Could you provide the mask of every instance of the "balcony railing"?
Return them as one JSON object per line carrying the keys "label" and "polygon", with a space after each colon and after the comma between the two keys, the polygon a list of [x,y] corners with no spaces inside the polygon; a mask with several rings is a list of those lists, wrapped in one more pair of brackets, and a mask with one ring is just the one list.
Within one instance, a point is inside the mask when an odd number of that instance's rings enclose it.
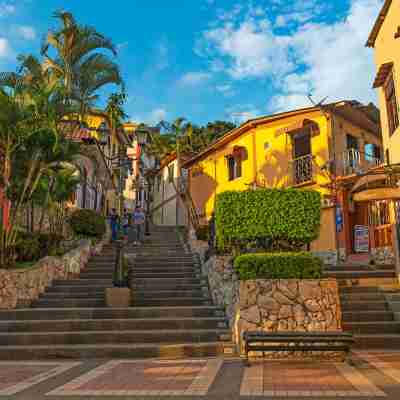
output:
{"label": "balcony railing", "polygon": [[304,156],[292,160],[293,180],[293,185],[299,185],[313,180],[313,157],[311,154]]}
{"label": "balcony railing", "polygon": [[357,174],[361,174],[366,172],[370,169],[380,165],[384,162],[381,159],[355,149],[349,149],[342,153],[339,166],[340,166],[338,173],[343,176]]}

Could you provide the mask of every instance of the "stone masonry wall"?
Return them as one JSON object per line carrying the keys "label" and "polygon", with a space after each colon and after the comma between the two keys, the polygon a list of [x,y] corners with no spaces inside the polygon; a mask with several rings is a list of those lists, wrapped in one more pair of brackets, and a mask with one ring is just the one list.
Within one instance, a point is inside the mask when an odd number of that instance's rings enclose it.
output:
{"label": "stone masonry wall", "polygon": [[[198,255],[201,262],[203,276],[207,277],[214,304],[224,308],[232,331],[234,340],[241,352],[243,351],[241,341],[242,333],[247,330],[274,331],[342,331],[341,323],[342,319],[337,281],[333,279],[313,280],[266,280],[240,281],[233,267],[233,256],[213,256],[205,260],[205,247],[201,242],[191,240],[189,244],[192,252]],[[279,356],[287,356],[288,354],[283,353]]]}
{"label": "stone masonry wall", "polygon": [[342,331],[341,312],[337,281],[333,279],[313,280],[300,280],[290,279],[288,280],[263,280],[241,281],[239,288],[239,305],[236,312],[234,327],[235,342],[242,348],[241,339],[243,332],[248,330],[255,331],[283,331],[306,332]]}
{"label": "stone masonry wall", "polygon": [[85,266],[90,256],[94,254],[100,254],[104,245],[109,239],[105,239],[95,245],[88,240],[82,240],[77,248],[70,251],[61,257],[46,257],[41,260],[33,267],[19,270],[15,269],[0,269],[0,309],[13,309],[17,307],[25,307],[30,305],[32,301],[36,300],[55,279],[71,279],[76,277]]}

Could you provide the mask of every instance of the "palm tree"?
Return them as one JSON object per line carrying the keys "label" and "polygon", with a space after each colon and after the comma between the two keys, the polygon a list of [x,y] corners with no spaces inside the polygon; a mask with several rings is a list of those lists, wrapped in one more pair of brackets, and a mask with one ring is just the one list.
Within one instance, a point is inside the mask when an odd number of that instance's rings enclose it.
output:
{"label": "palm tree", "polygon": [[[50,71],[59,79],[63,81],[67,96],[72,96],[77,81],[82,69],[87,61],[94,57],[98,50],[109,50],[115,57],[117,53],[115,45],[108,39],[91,27],[79,25],[76,21],[71,13],[63,11],[58,11],[54,15],[61,23],[60,29],[54,31],[50,30],[41,51],[45,59],[44,66],[46,71]],[[56,53],[55,57],[50,56],[49,51],[51,47]],[[102,69],[107,69],[109,66],[103,63]],[[103,61],[108,57],[104,56]]]}

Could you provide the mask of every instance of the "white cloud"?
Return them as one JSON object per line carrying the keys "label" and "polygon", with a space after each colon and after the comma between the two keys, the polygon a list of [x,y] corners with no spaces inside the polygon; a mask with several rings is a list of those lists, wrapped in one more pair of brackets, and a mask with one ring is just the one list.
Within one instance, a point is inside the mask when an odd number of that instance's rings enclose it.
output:
{"label": "white cloud", "polygon": [[36,39],[36,32],[34,28],[30,26],[20,26],[17,28],[17,32],[19,36],[26,40],[32,40]]}
{"label": "white cloud", "polygon": [[190,72],[188,73],[187,73],[181,77],[178,83],[183,86],[196,86],[201,84],[207,81],[213,76],[209,73],[203,72]]}
{"label": "white cloud", "polygon": [[162,107],[158,107],[147,113],[144,113],[139,115],[135,115],[131,116],[131,120],[136,122],[139,123],[144,123],[150,125],[156,125],[160,122],[166,120],[168,114],[167,110]]}
{"label": "white cloud", "polygon": [[227,114],[232,121],[237,124],[240,124],[250,119],[256,118],[262,114],[262,112],[251,104],[239,104],[232,107],[227,108],[226,111]]}
{"label": "white cloud", "polygon": [[11,55],[12,51],[9,44],[8,40],[5,38],[1,38],[0,36],[0,58],[3,58],[8,57]]}
{"label": "white cloud", "polygon": [[4,17],[15,13],[16,12],[16,8],[13,4],[7,3],[1,3],[0,6],[0,17]]}
{"label": "white cloud", "polygon": [[231,84],[220,84],[222,85],[218,85],[214,88],[219,92],[221,93],[226,97],[230,97],[234,95],[235,93],[235,92]]}
{"label": "white cloud", "polygon": [[311,105],[305,95],[311,92],[317,102],[329,95],[329,101],[344,99],[356,99],[361,101],[368,102],[375,99],[375,94],[371,87],[375,69],[371,51],[363,46],[381,5],[381,0],[353,0],[349,13],[346,19],[331,25],[325,24],[309,24],[299,29],[293,40],[293,49],[297,61],[305,66],[305,71],[301,73],[297,72],[283,77],[283,93],[274,100],[273,108],[283,109],[287,104],[296,106]]}
{"label": "white cloud", "polygon": [[[314,17],[311,12],[317,15],[326,7],[318,0],[296,0],[289,3],[285,0],[274,0],[275,5],[280,6],[282,13],[274,22],[264,16],[258,18],[247,13],[235,14],[228,22],[219,20],[218,24],[203,32],[199,54],[209,58],[210,64],[236,79],[270,79],[277,95],[270,100],[269,109],[274,111],[310,105],[307,95],[311,92],[317,101],[328,95],[330,101],[347,98],[368,102],[375,99],[375,95],[371,87],[374,71],[372,52],[364,46],[370,30],[384,0],[352,0],[349,8],[344,18],[328,23]],[[275,27],[284,26],[291,23],[290,37],[276,32]]]}
{"label": "white cloud", "polygon": [[251,77],[262,77],[269,73],[273,75],[276,70],[283,72],[288,72],[293,67],[286,52],[286,45],[288,38],[281,36],[274,36],[269,21],[265,19],[258,20],[252,17],[249,17],[238,25],[231,22],[225,23],[220,27],[208,30],[203,35],[203,43],[206,42],[207,50],[209,54],[216,53],[226,59],[225,63],[227,71],[233,78],[239,79]]}

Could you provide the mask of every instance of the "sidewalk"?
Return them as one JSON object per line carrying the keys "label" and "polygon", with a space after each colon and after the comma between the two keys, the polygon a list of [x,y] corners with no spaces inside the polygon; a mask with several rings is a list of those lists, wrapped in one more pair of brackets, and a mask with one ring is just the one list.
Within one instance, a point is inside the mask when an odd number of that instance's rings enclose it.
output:
{"label": "sidewalk", "polygon": [[385,398],[389,400],[396,400],[400,398],[400,352],[361,352],[353,354],[349,363],[341,363],[297,361],[254,361],[247,369],[239,359],[146,360],[72,361],[52,361],[0,362],[0,399],[18,400],[95,399],[183,399],[224,399],[255,398],[259,399],[280,398],[302,399],[307,398],[327,399],[336,397],[358,399]]}

